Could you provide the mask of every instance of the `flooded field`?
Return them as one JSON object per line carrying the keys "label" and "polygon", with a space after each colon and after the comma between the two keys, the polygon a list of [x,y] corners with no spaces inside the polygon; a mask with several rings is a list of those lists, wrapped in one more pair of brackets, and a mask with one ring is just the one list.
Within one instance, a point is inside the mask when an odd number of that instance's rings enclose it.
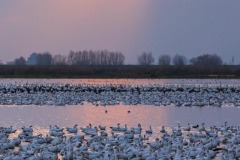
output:
{"label": "flooded field", "polygon": [[[233,125],[237,125],[240,124],[240,120],[238,116],[240,112],[240,108],[233,105],[225,105],[222,107],[217,106],[213,107],[209,106],[205,107],[192,107],[188,105],[188,107],[178,107],[174,104],[168,104],[167,106],[160,103],[157,106],[140,104],[134,105],[128,105],[121,102],[113,105],[104,104],[104,108],[99,102],[99,106],[94,105],[91,103],[83,101],[83,104],[79,105],[51,106],[45,104],[33,105],[15,105],[17,104],[9,105],[0,105],[0,126],[9,126],[20,127],[24,125],[32,125],[42,127],[46,127],[51,124],[57,124],[61,126],[68,126],[76,123],[85,126],[91,123],[97,125],[101,123],[110,126],[114,125],[118,123],[131,125],[133,126],[140,123],[145,127],[151,125],[155,127],[159,127],[163,125],[168,126],[176,125],[177,122],[181,122],[185,126],[187,123],[196,124],[204,122],[210,125],[222,124],[226,121]],[[0,84],[5,85],[16,84],[14,85],[47,84],[59,84],[63,85],[67,84],[74,85],[115,85],[144,86],[155,85],[166,86],[171,85],[179,86],[183,85],[198,86],[229,86],[240,87],[240,80],[230,79],[0,79]],[[153,94],[159,94],[157,91],[157,93],[153,92]],[[48,97],[52,96],[52,92],[51,95],[47,95]],[[72,95],[68,95],[70,99]],[[234,95],[232,93],[229,97]],[[236,95],[240,95],[237,92]],[[65,98],[67,95],[63,95]]]}
{"label": "flooded field", "polygon": [[223,157],[227,159],[240,158],[240,126],[240,87],[240,80],[208,79],[164,79],[91,79],[0,79],[0,132],[1,150],[0,159],[9,158],[38,159],[95,159],[145,159],[149,158],[156,159],[210,159]]}

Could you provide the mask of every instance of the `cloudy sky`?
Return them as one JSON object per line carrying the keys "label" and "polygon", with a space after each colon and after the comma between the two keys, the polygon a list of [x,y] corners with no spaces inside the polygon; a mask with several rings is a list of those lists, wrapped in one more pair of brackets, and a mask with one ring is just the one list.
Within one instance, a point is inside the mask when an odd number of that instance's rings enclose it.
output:
{"label": "cloudy sky", "polygon": [[91,50],[107,49],[113,51],[120,51],[126,56],[126,63],[136,63],[137,56],[144,51],[151,51],[156,58],[161,54],[167,54],[171,55],[180,54],[184,55],[189,58],[206,53],[216,53],[223,57],[225,62],[230,63],[233,56],[235,57],[235,64],[240,62],[240,0],[105,0],[101,1],[97,0],[19,0],[0,0],[0,59],[4,62],[10,61],[17,57],[23,56],[27,57],[33,52],[41,52],[48,51],[54,54],[68,54],[70,50]]}

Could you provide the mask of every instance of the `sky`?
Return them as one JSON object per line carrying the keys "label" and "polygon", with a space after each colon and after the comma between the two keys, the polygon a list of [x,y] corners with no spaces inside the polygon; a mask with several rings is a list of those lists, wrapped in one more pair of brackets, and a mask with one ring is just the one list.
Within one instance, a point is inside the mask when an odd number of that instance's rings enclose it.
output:
{"label": "sky", "polygon": [[125,55],[126,59],[125,64],[136,64],[138,56],[143,52],[152,52],[156,61],[160,54],[168,54],[172,56],[176,54],[180,54],[185,56],[189,59],[205,53],[220,55],[226,63],[230,64],[233,56],[234,58],[234,64],[240,64],[240,0],[101,0],[33,0],[0,0],[0,59],[5,63],[21,56],[27,57],[34,52],[43,52],[48,51],[53,54],[68,54],[70,50],[76,51],[83,50],[98,50],[107,49],[111,51],[120,51]]}

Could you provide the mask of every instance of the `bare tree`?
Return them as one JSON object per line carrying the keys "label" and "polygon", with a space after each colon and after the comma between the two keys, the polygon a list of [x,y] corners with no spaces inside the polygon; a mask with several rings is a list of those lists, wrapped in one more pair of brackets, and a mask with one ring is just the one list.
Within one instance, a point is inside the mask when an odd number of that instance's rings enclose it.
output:
{"label": "bare tree", "polygon": [[125,58],[123,54],[120,52],[110,52],[109,55],[109,59],[108,57],[109,61],[109,65],[123,65],[124,63]]}
{"label": "bare tree", "polygon": [[81,56],[82,61],[81,64],[84,65],[89,65],[90,63],[89,56],[89,52],[85,50],[82,52],[82,58]]}
{"label": "bare tree", "polygon": [[117,56],[117,62],[114,64],[119,65],[123,65],[125,60],[125,56],[120,52],[114,54],[118,55]]}
{"label": "bare tree", "polygon": [[151,52],[143,52],[141,56],[138,57],[138,64],[143,65],[150,65],[154,63],[154,57],[153,57]]}
{"label": "bare tree", "polygon": [[14,64],[17,65],[26,65],[26,59],[23,57],[19,57],[21,58],[17,58],[14,60]]}
{"label": "bare tree", "polygon": [[54,55],[52,60],[52,64],[55,65],[67,65],[67,57],[63,55]]}
{"label": "bare tree", "polygon": [[75,58],[74,60],[75,56],[75,52],[74,51],[70,51],[70,53],[68,55],[67,60],[70,65],[76,65],[75,62]]}
{"label": "bare tree", "polygon": [[51,65],[52,63],[52,55],[48,52],[43,53],[42,54],[40,53],[38,54],[37,59],[37,65]]}
{"label": "bare tree", "polygon": [[38,54],[34,52],[35,53],[33,53],[28,57],[27,62],[28,65],[37,65]]}
{"label": "bare tree", "polygon": [[107,50],[91,51],[93,50],[88,51],[84,50],[85,51],[80,51],[76,52],[70,51],[70,52],[67,59],[70,65],[120,65],[124,64],[125,57],[124,56],[121,52],[110,52]]}
{"label": "bare tree", "polygon": [[190,61],[190,63],[194,65],[205,66],[217,66],[222,65],[223,61],[222,63],[222,58],[219,56],[215,54],[203,54],[205,55],[201,55],[196,58],[192,58]]}
{"label": "bare tree", "polygon": [[160,56],[158,60],[158,64],[161,65],[170,65],[171,61],[171,59],[170,55],[165,55],[167,54],[163,55],[160,55]]}
{"label": "bare tree", "polygon": [[75,64],[78,65],[82,65],[82,51],[79,51],[75,53],[75,58],[74,56],[75,60]]}
{"label": "bare tree", "polygon": [[103,65],[108,65],[108,61],[109,63],[108,58],[109,54],[107,50],[102,50],[100,53],[100,64]]}
{"label": "bare tree", "polygon": [[116,64],[118,60],[118,55],[113,52],[110,52],[109,55],[109,64],[112,65]]}
{"label": "bare tree", "polygon": [[89,52],[89,65],[96,65],[97,61],[97,57],[95,52],[91,50]]}
{"label": "bare tree", "polygon": [[173,58],[173,64],[176,65],[180,66],[185,65],[186,65],[187,61],[186,57],[182,55],[176,54]]}

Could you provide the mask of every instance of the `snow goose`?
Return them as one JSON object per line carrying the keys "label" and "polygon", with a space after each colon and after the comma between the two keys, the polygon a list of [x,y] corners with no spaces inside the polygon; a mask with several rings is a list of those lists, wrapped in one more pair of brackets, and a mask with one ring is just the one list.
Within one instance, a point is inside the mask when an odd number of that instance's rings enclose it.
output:
{"label": "snow goose", "polygon": [[49,129],[51,133],[53,131],[57,132],[61,132],[65,129],[63,128],[61,128],[56,125],[53,126],[49,125]]}
{"label": "snow goose", "polygon": [[8,127],[7,127],[3,129],[3,132],[7,134],[14,133],[16,132],[16,130],[12,128],[12,126]]}
{"label": "snow goose", "polygon": [[165,126],[162,126],[160,130],[160,133],[166,133]]}
{"label": "snow goose", "polygon": [[198,129],[199,132],[204,131],[205,131],[205,125],[204,127],[205,123],[202,123],[202,127],[201,125]]}
{"label": "snow goose", "polygon": [[50,136],[55,136],[55,137],[59,136],[63,136],[64,134],[64,132],[58,131],[51,131],[50,134]]}
{"label": "snow goose", "polygon": [[120,123],[118,123],[116,127],[110,127],[112,131],[119,131],[120,125]]}
{"label": "snow goose", "polygon": [[160,146],[160,142],[159,138],[156,138],[154,142],[146,143],[149,144],[150,147],[155,150],[159,148]]}
{"label": "snow goose", "polygon": [[144,131],[148,134],[152,134],[153,132],[152,127],[151,129],[151,124],[149,128],[149,129]]}
{"label": "snow goose", "polygon": [[190,124],[188,122],[188,127],[183,128],[184,131],[188,131],[188,133],[191,129]]}
{"label": "snow goose", "polygon": [[100,130],[106,130],[106,126],[100,125],[98,126]]}
{"label": "snow goose", "polygon": [[125,124],[125,127],[119,127],[118,131],[123,132],[127,131],[127,124]]}
{"label": "snow goose", "polygon": [[23,126],[22,128],[23,132],[33,132],[32,126],[28,127]]}
{"label": "snow goose", "polygon": [[77,133],[78,131],[77,125],[78,126],[76,123],[73,127],[74,128],[67,128],[69,127],[66,128],[69,133]]}

